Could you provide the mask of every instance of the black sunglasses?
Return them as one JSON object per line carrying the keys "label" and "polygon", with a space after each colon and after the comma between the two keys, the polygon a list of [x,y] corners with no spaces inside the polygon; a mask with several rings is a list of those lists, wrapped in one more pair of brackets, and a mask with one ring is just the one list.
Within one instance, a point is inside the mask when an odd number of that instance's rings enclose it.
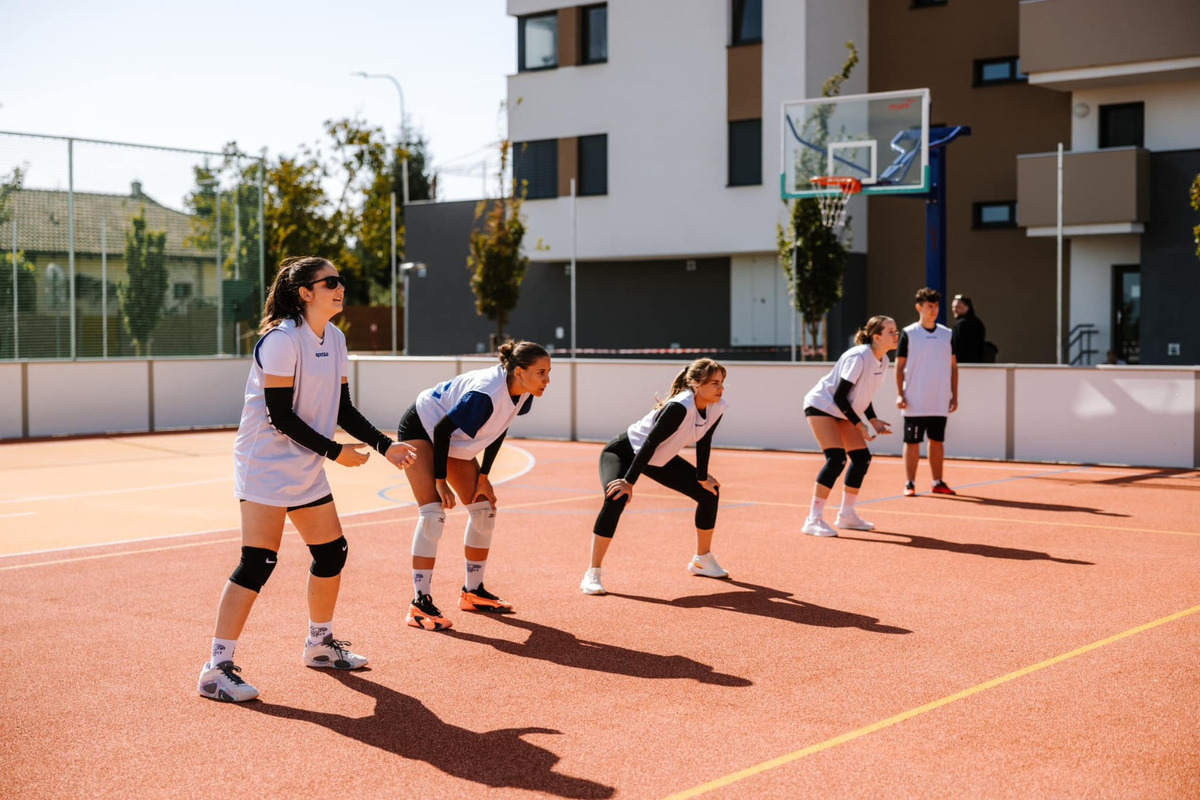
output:
{"label": "black sunglasses", "polygon": [[344,287],[346,286],[346,279],[340,274],[317,279],[300,285],[304,286],[311,289],[317,284],[323,282],[326,288],[331,290],[336,289],[339,284]]}

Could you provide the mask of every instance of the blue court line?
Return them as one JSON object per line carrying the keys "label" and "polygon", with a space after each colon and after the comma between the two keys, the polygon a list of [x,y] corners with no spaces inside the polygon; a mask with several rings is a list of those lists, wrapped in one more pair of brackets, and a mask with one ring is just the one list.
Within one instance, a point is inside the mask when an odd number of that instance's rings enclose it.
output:
{"label": "blue court line", "polygon": [[[507,512],[502,505],[498,510],[506,514],[531,514],[560,515],[583,514],[592,515],[596,514],[596,509],[572,510],[533,510],[519,509]],[[634,510],[627,510],[623,512],[623,516],[634,514],[653,514],[695,511],[695,506],[660,509]],[[754,502],[744,502],[720,507],[722,511],[759,505]]]}

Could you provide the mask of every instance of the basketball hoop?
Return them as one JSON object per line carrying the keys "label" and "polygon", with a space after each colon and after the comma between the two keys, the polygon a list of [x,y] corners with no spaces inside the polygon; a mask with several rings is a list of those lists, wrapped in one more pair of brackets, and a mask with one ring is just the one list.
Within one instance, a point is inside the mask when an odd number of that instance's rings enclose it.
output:
{"label": "basketball hoop", "polygon": [[819,176],[810,179],[810,183],[817,194],[815,195],[821,211],[822,223],[834,233],[840,232],[845,226],[847,217],[846,210],[849,198],[862,190],[861,180],[850,177]]}

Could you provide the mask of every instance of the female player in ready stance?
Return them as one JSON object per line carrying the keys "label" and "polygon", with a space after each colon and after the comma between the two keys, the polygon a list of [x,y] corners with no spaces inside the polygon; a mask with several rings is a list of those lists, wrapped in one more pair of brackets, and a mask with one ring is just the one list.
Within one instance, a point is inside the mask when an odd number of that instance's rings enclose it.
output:
{"label": "female player in ready stance", "polygon": [[[693,362],[678,373],[673,382],[667,399],[608,443],[600,457],[600,475],[605,494],[604,502],[593,529],[590,566],[580,584],[583,594],[596,595],[606,594],[601,579],[601,566],[624,508],[633,498],[633,485],[641,474],[696,501],[695,521],[697,542],[695,554],[686,568],[693,574],[716,578],[727,578],[729,573],[719,565],[711,551],[719,500],[719,481],[708,473],[712,436],[727,406],[722,398],[727,370],[715,360],[704,358]],[[696,449],[695,467],[678,455],[683,448],[693,443]]]}
{"label": "female player in ready stance", "polygon": [[[465,373],[421,393],[400,419],[398,438],[415,449],[418,461],[406,474],[420,509],[411,547],[414,595],[406,620],[408,625],[426,630],[445,630],[453,625],[432,602],[431,579],[447,510],[456,506],[455,494],[467,502],[468,519],[464,535],[466,575],[460,599],[461,610],[512,614],[512,606],[484,589],[483,578],[495,525],[497,498],[488,476],[511,422],[530,410],[533,398],[542,396],[550,380],[551,360],[546,350],[537,343],[508,341],[499,347],[499,365]],[[475,457],[483,452],[482,465]]]}
{"label": "female player in ready stance", "polygon": [[413,462],[413,448],[393,441],[373,427],[352,404],[347,380],[348,360],[344,335],[329,321],[343,310],[345,283],[333,264],[320,257],[300,257],[284,261],[269,291],[245,394],[245,403],[235,445],[235,496],[241,500],[242,539],[241,560],[225,586],[219,606],[210,658],[199,675],[198,692],[205,697],[228,702],[254,700],[259,691],[240,678],[233,660],[235,648],[255,600],[275,567],[285,521],[289,516],[313,557],[308,580],[309,631],[302,659],[307,666],[353,669],[366,665],[367,659],[348,650],[349,642],[334,639],[332,623],[347,548],[323,466],[326,458],[347,467],[365,464],[369,454],[357,451],[363,445],[343,446],[331,440],[337,424],[402,470]]}
{"label": "female player in ready stance", "polygon": [[801,529],[803,533],[815,536],[833,537],[838,534],[823,518],[824,505],[848,458],[851,464],[844,479],[842,506],[834,523],[840,528],[871,531],[875,526],[856,515],[854,505],[871,460],[866,442],[878,434],[890,434],[890,426],[876,416],[872,403],[873,396],[885,379],[889,363],[886,353],[897,348],[899,332],[893,318],[875,315],[856,334],[856,345],[842,354],[831,371],[805,395],[804,413],[826,460],[816,479],[809,515]]}

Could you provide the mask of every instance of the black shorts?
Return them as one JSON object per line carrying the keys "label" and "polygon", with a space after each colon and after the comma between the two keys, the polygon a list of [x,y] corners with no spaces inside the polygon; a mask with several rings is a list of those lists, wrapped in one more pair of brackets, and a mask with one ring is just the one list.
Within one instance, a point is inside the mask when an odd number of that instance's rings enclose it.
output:
{"label": "black shorts", "polygon": [[945,437],[945,429],[947,421],[947,416],[923,416],[919,417],[904,417],[904,444],[920,444],[927,434],[930,441],[943,442]]}
{"label": "black shorts", "polygon": [[[333,501],[333,497],[331,493],[315,500],[298,506],[286,507],[286,511],[290,512],[303,509],[315,507],[334,502]],[[240,499],[239,502],[248,502],[244,499]]]}
{"label": "black shorts", "polygon": [[398,428],[398,440],[403,441],[421,440],[432,443],[431,438],[421,422],[414,403],[402,415]]}
{"label": "black shorts", "polygon": [[804,408],[804,415],[807,417],[827,417],[836,419],[840,419],[813,406],[808,406]]}

